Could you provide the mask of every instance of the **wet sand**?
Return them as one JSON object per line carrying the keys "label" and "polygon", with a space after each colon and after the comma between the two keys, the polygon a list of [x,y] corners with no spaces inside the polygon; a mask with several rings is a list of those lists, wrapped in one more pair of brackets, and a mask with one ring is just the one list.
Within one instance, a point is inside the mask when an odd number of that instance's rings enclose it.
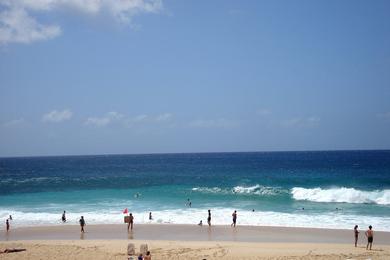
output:
{"label": "wet sand", "polygon": [[[85,228],[86,233],[82,234],[79,226],[65,224],[56,226],[47,226],[20,228],[12,229],[9,233],[1,232],[0,240],[4,241],[27,240],[87,240],[110,239],[145,240],[170,240],[193,241],[227,241],[250,242],[273,243],[342,243],[349,244],[353,243],[353,230],[320,229],[310,228],[274,227],[248,226],[238,226],[235,228],[228,226],[207,226],[168,224],[135,224],[134,228],[131,232],[127,232],[127,224],[93,225],[87,225]],[[382,232],[376,231],[374,243],[377,244],[390,245],[390,232]],[[364,230],[360,232],[360,241],[365,243],[366,239],[364,235]]]}

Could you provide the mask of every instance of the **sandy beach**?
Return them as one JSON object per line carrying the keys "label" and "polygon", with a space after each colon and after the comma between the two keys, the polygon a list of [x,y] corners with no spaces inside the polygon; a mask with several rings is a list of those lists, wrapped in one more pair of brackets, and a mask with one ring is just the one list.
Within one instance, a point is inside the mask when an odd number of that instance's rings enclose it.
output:
{"label": "sandy beach", "polygon": [[0,259],[127,259],[127,243],[135,243],[136,253],[142,244],[147,244],[154,259],[390,259],[390,232],[375,232],[373,251],[366,251],[365,246],[366,240],[362,231],[360,236],[358,248],[353,247],[352,230],[313,229],[309,228],[263,227],[240,226],[234,229],[227,226],[221,226],[203,227],[187,225],[136,225],[133,231],[128,233],[125,225],[91,225],[86,227],[86,233],[80,235],[79,227],[74,225],[22,228],[14,229],[7,235],[4,231],[1,235],[0,250],[7,248],[23,248],[27,251],[15,253],[0,254]]}

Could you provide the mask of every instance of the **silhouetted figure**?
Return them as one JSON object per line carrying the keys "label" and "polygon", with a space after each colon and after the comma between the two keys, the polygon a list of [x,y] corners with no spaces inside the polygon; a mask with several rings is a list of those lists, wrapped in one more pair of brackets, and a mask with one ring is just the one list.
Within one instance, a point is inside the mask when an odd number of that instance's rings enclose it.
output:
{"label": "silhouetted figure", "polygon": [[62,215],[62,219],[61,217],[62,221],[62,222],[66,222],[66,211],[64,211]]}
{"label": "silhouetted figure", "polygon": [[84,233],[85,231],[84,232],[84,227],[86,224],[83,216],[82,215],[79,221],[81,229],[81,232]]}
{"label": "silhouetted figure", "polygon": [[236,227],[237,213],[237,211],[235,210],[232,215],[233,224],[232,222],[231,226]]}
{"label": "silhouetted figure", "polygon": [[355,225],[354,230],[355,245],[355,247],[357,247],[358,237],[359,236],[358,225]]}
{"label": "silhouetted figure", "polygon": [[129,215],[128,232],[131,228],[132,231],[133,227],[134,217],[131,212]]}

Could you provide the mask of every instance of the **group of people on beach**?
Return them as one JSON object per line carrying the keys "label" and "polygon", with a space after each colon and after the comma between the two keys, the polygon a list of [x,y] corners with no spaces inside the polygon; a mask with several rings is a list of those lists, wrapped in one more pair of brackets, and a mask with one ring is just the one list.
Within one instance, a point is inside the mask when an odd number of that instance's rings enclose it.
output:
{"label": "group of people on beach", "polygon": [[[371,224],[366,231],[365,235],[367,238],[367,244],[366,248],[367,250],[371,250],[373,241],[374,233]],[[129,213],[128,220],[128,231],[133,230],[134,222],[134,217],[132,213]],[[355,225],[354,229],[355,247],[357,247],[358,240],[360,231],[358,229],[358,225]],[[84,227],[86,226],[86,222],[85,221],[84,216],[81,216],[79,220],[80,227],[81,229],[81,233],[85,233]],[[235,210],[232,214],[232,222],[231,227],[236,227],[237,219],[237,211]],[[9,218],[6,219],[6,231],[9,232],[10,228],[10,222],[12,219],[12,215],[9,215]],[[211,211],[212,210],[208,209],[208,213],[207,220],[208,225],[211,226]],[[63,211],[63,213],[61,217],[62,222],[65,223],[66,221],[66,211]],[[152,212],[149,212],[149,220],[152,220]],[[198,225],[202,226],[203,224],[202,220],[201,219]],[[190,207],[191,207],[191,204],[186,204]],[[149,259],[144,257],[143,259]]]}
{"label": "group of people on beach", "polygon": [[[371,250],[374,236],[374,231],[372,230],[372,226],[370,225],[367,230],[366,229],[365,235],[367,238],[367,243],[366,250]],[[357,245],[359,234],[360,233],[358,229],[358,225],[355,225],[354,229],[355,247],[357,247]]]}
{"label": "group of people on beach", "polygon": [[[85,216],[81,216],[79,220],[80,227],[81,229],[81,233],[85,233],[84,226],[85,228],[86,223],[84,217]],[[61,218],[62,222],[65,223],[66,221],[66,211],[63,211]]]}

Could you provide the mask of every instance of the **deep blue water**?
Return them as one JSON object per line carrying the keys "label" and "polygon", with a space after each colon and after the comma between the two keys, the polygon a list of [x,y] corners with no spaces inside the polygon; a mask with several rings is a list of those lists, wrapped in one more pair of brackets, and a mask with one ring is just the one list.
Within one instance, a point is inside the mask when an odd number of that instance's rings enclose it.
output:
{"label": "deep blue water", "polygon": [[[15,224],[20,220],[19,225],[48,224],[56,224],[61,210],[67,210],[70,218],[76,219],[81,213],[89,217],[89,222],[104,223],[120,223],[122,216],[120,212],[123,208],[128,208],[138,215],[141,222],[147,222],[145,215],[152,210],[156,217],[154,222],[194,223],[205,217],[208,208],[212,209],[215,224],[227,224],[230,220],[230,211],[237,209],[242,224],[265,225],[317,226],[346,228],[356,223],[377,225],[379,230],[390,230],[390,151],[325,151],[323,152],[277,152],[231,153],[170,154],[134,155],[80,156],[14,158],[0,158],[0,217],[5,218],[11,213],[16,217]],[[188,198],[192,201],[192,207],[185,206]]]}

